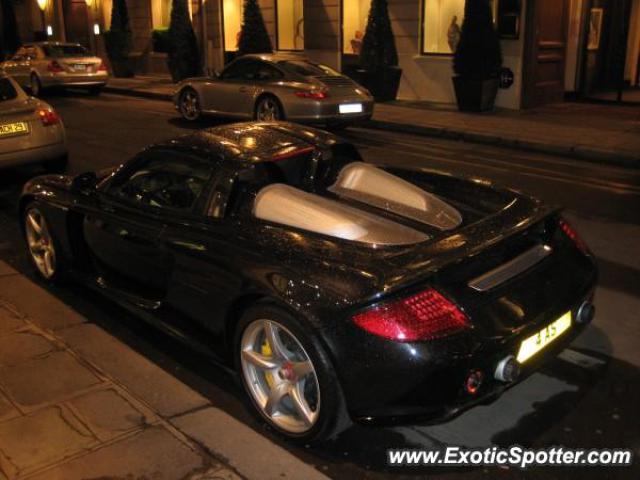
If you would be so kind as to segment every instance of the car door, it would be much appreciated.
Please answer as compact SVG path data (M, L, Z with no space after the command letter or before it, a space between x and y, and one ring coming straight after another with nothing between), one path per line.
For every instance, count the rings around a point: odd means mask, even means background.
M253 118L254 96L257 87L255 77L260 64L255 59L238 59L232 63L220 74L219 78L207 85L204 102L206 110L225 115L247 118Z
M166 297L167 287L172 268L172 257L161 244L160 237L168 222L189 216L202 189L207 181L207 172L194 168L189 156L172 150L152 149L140 155L118 174L99 192L96 211L85 217L84 228L86 242L97 263L114 287L149 300L160 301Z
M27 70L28 72L30 60L27 55L27 50L24 46L19 48L11 59L4 63L4 67L5 73L11 76L23 87L27 85L28 81Z

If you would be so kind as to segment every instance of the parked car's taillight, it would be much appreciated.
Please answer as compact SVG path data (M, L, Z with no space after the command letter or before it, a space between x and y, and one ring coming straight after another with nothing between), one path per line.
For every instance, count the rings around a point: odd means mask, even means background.
M431 288L406 298L381 304L359 313L353 316L354 323L368 332L387 339L404 342L429 340L446 336L470 327L470 322L465 313L452 302L434 289Z
M107 72L107 68L104 62L102 60L97 70L99 72Z
M327 92L322 90L313 90L309 91L295 91L295 95L300 98L314 99L319 100L325 99L329 96Z
M60 63L55 60L52 60L47 66L47 70L52 73L59 73L64 71L64 69L60 64Z
M564 233L576 246L580 250L584 253L588 255L592 255L592 253L585 241L581 238L577 232L564 218L560 218L558 224Z
M43 108L36 111L41 121L43 126L49 126L59 124L61 120L60 116L52 109Z

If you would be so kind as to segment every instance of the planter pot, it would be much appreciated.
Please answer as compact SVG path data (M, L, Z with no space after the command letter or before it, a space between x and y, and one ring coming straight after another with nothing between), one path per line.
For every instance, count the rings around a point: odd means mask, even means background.
M481 81L467 79L459 76L454 76L453 82L459 110L470 112L480 112L493 110L499 86L499 82L498 78Z
M387 67L376 71L353 67L345 70L345 73L357 82L369 90L374 97L376 101L390 101L396 99L400 83L402 71L399 67Z

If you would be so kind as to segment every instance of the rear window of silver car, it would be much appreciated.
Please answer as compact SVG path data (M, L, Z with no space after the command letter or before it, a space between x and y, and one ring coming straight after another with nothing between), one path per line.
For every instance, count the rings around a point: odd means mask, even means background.
M80 45L47 45L42 47L47 57L60 58L70 57L87 56L88 52L85 48Z
M6 78L0 78L0 102L12 100L18 97L18 93L11 82Z
M340 76L341 74L325 65L313 63L305 61L294 60L280 61L278 64L288 70L299 75L306 76L322 76L326 75L335 76Z

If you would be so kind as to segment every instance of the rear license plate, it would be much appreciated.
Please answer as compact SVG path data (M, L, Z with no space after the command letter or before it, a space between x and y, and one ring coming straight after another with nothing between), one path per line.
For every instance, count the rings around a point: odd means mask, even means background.
M570 311L569 311L534 335L524 340L521 344L517 357L517 361L522 364L539 352L570 328L572 321L572 316Z
M73 67L75 71L86 71L87 69L87 65L85 64L75 64Z
M14 123L4 124L0 125L0 137L16 135L27 134L29 131L28 123L24 122L16 122Z
M361 103L352 103L348 104L343 104L339 105L339 113L341 114L356 113L362 113L363 109L363 107Z

